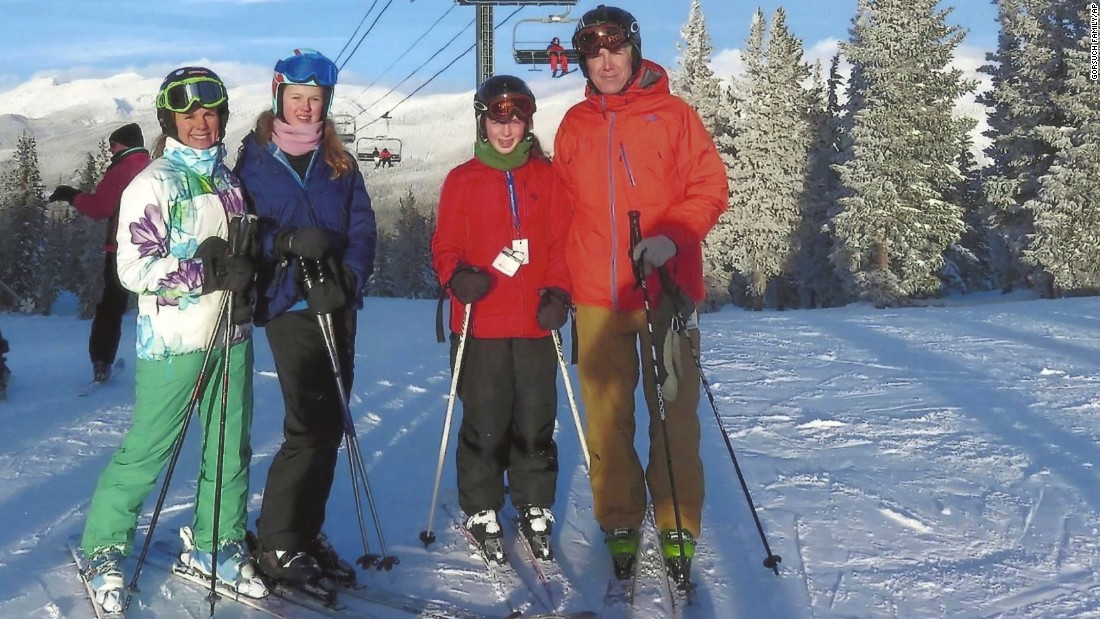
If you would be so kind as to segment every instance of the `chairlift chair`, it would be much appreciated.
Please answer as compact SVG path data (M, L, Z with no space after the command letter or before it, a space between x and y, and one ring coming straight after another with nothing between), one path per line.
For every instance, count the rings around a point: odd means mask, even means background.
M531 65L531 71L542 71L541 67L549 65L550 59L550 53L546 48L548 43L554 36L548 37L543 41L520 40L518 36L519 29L523 23L534 23L556 25L580 22L578 19L568 17L568 9L565 13L541 18L530 18L518 20L513 28L512 47L514 61L518 64L525 65ZM563 52L572 66L578 66L581 59L577 50L566 47ZM557 38L568 43L571 39L571 32ZM565 32L560 27L555 30Z
M356 140L356 124L355 117L348 114L333 114L331 117L336 128L336 131L342 143L349 145L355 144Z
M386 148L391 152L390 163L395 164L400 163L402 158L402 151L403 143L399 138L387 136L374 136L372 137L360 137L356 142L356 157L360 162L369 163L371 162L378 163L378 157L374 152L375 148L381 149Z

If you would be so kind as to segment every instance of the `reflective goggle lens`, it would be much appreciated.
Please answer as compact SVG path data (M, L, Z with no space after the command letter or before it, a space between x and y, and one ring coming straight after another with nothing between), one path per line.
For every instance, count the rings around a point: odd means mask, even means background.
M338 69L332 62L318 54L305 54L301 55L295 55L279 61L275 67L275 71L284 75L289 83L305 84L311 82L318 86L325 87L334 87L337 81Z
M227 95L224 86L221 82L207 78L199 78L194 81L186 81L172 85L158 97L157 107L164 108L176 113L186 113L196 102L205 108L211 108L219 106L227 100Z
M535 110L535 103L531 98L521 94L505 94L492 99L484 110L491 119L498 122L509 122L513 116L525 121L530 119Z
M582 30L575 35L574 40L575 47L583 56L592 56L598 54L599 49L603 48L613 51L622 46L627 40L626 33L619 26L609 23L604 23L591 26Z

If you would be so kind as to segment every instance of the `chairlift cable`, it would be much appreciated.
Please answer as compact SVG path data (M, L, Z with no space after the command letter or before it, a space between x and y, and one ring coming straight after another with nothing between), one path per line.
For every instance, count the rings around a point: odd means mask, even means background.
M339 60L355 37L371 12L377 4L378 0L374 0L368 10L364 13L363 17L349 38L335 58L335 60Z
M381 17L392 4L393 0L387 0L386 4L378 13L372 23L362 35L352 50L339 66L341 71L350 59L358 49L367 36L373 29Z
M473 26L477 19L471 19L462 30L459 31L438 50L401 80L397 83L388 91L376 100L362 109L364 110L354 116L357 118L369 109L378 104L419 71L427 64L439 55L472 26ZM466 50L462 55L464 56L470 50Z
M387 117L399 106L429 84L433 80L452 66L459 60L465 56L477 46L477 41L444 67L388 110L380 117L366 124L365 127ZM525 7L521 6L514 10L503 20L492 29L496 30L506 23L516 14Z
M446 12L445 12L418 38L399 56L387 67L382 71L378 75L374 80L363 89L359 96L363 94L378 82L383 75L384 75L413 50L419 42L423 40L457 5L452 3Z

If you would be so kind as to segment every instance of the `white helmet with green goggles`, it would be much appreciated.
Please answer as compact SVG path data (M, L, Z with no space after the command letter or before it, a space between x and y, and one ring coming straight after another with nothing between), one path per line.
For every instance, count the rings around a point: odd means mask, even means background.
M219 140L224 138L229 115L228 96L224 83L214 72L203 67L183 67L173 71L165 78L160 87L155 102L158 120L164 133L172 137L177 138L174 113L186 113L198 107L216 110L219 116L220 131Z

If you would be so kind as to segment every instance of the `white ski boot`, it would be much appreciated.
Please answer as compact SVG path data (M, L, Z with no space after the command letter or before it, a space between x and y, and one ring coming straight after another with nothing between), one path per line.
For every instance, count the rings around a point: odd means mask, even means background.
M217 579L242 595L257 599L265 597L270 593L257 572L242 540L225 542L218 552ZM212 553L195 547L193 533L189 526L185 526L180 529L180 535L183 545L183 551L180 556L180 561L183 565L209 577L212 571Z
M86 565L83 576L94 593L95 602L107 613L121 613L125 605L126 597L124 578L121 566L124 558L121 549L113 546L95 550L86 560Z

